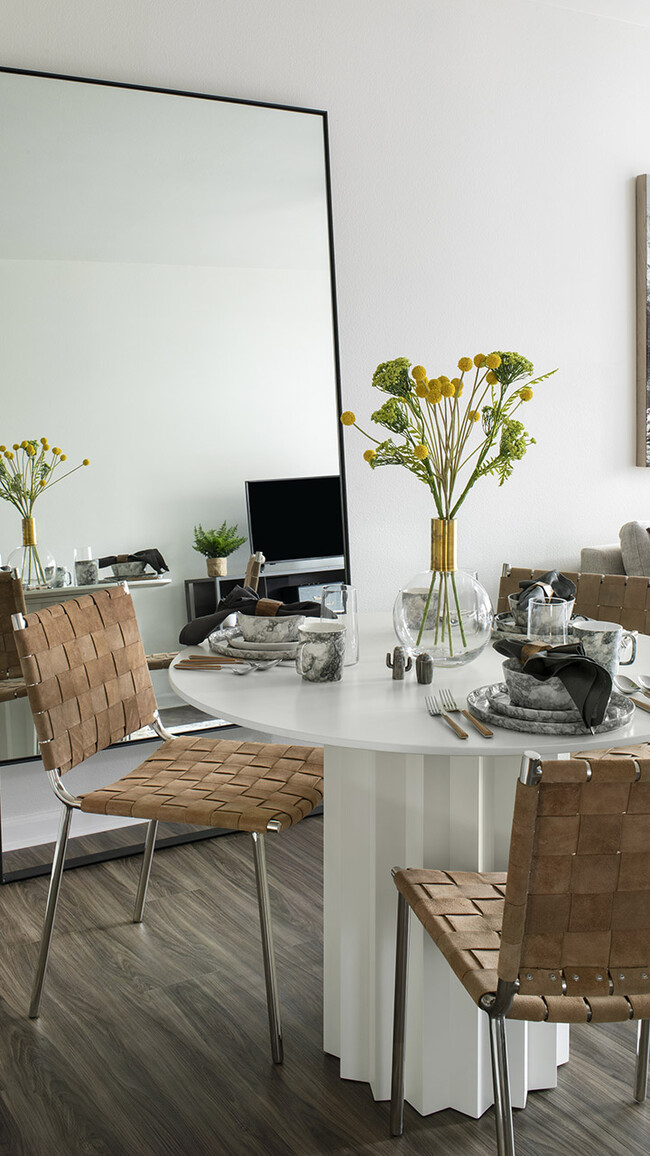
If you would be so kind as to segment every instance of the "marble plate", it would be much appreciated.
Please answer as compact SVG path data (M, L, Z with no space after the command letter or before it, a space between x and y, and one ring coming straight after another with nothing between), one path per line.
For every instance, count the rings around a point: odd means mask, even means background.
M211 651L222 656L235 657L257 661L270 660L278 660L295 663L295 652L290 649L291 644L278 644L274 649L265 648L263 655L255 645L247 646L242 638L241 633L237 627L215 630L209 636L207 640ZM245 645L232 645L239 640Z
M299 645L297 641L293 642L289 641L285 642L249 642L244 639L239 637L231 638L229 645L234 648L241 650L246 649L251 651L255 651L262 657L269 652L281 650L285 651L287 655L294 655Z
M582 735L592 733L585 726L577 712L575 719L567 720L567 712L532 710L522 717L527 708L511 706L505 683L479 687L467 695L468 710L480 720L489 724L521 732L556 735ZM631 701L618 694L613 694L602 723L595 729L595 733L603 733L628 724L633 716L635 708ZM511 709L520 712L516 715L503 711L504 699ZM562 721L558 721L558 715L562 715Z

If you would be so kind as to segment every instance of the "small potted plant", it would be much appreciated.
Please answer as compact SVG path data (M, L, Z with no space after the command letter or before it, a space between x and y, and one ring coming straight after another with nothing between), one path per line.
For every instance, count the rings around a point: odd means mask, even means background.
M194 527L194 549L206 557L208 576L213 577L224 577L227 572L227 557L245 542L246 538L237 536L238 525L227 526L225 519L218 529L204 530L200 523Z

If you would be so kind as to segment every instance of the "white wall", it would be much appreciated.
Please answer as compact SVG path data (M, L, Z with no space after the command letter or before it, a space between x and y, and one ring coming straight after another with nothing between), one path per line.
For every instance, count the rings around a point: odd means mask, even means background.
M488 480L475 489L462 513L460 557L494 587L500 562L576 565L581 544L613 540L623 520L650 517L650 477L634 466L634 175L650 170L647 110L650 105L649 30L633 23L522 0L354 0L116 0L100 7L81 0L5 0L0 16L3 64L327 108L330 121L344 403L362 416L374 407L368 381L377 362L402 354L448 375L459 356L490 348L518 349L540 369L561 367L526 410L537 443L503 490ZM389 469L371 474L361 459L361 440L350 430L348 464L353 574L365 607L388 606L400 581L426 562L430 500L414 478ZM633 21L635 7L620 3L620 16Z

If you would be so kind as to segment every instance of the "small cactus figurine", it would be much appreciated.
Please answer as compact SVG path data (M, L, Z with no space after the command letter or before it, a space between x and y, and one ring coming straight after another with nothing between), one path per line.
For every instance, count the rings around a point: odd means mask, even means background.
M393 680L403 680L406 673L412 669L412 657L407 654L406 648L402 646L395 646L392 657L388 652L386 656L386 666L393 671L392 676Z
M432 684L433 676L434 667L432 655L425 653L420 653L416 659L416 675L418 683L423 684Z

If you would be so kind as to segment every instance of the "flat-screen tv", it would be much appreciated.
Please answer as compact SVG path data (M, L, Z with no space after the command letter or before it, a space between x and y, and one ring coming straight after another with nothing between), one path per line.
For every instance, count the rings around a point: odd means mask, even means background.
M268 562L293 562L307 559L342 558L344 551L344 543L340 479L338 475L281 479L245 481L250 546L252 552L261 551Z

